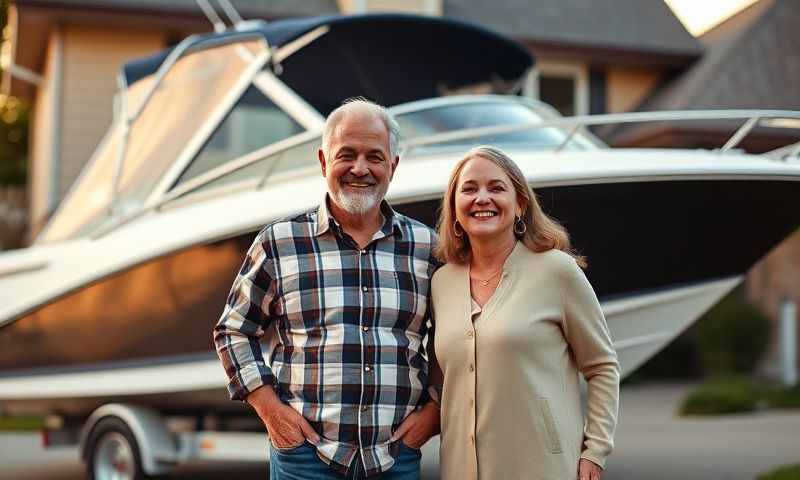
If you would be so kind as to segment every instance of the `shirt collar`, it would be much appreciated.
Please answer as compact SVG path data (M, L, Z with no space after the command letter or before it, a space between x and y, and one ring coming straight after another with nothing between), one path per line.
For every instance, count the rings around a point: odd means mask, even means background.
M380 209L384 219L384 223L376 234L375 238L380 238L397 233L402 239L402 228L398 216L386 200L381 200ZM321 236L333 227L334 231L340 231L340 225L331 213L328 205L329 197L328 193L325 192L317 210L317 223L315 236Z

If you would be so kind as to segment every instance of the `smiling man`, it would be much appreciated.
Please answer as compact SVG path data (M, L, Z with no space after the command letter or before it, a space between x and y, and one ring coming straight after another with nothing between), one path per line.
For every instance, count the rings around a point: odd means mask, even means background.
M214 335L217 351L229 379L230 397L247 402L255 409L268 430L271 442L270 473L272 479L334 479L349 478L418 479L420 470L420 447L439 430L439 407L427 393L428 366L422 341L428 330L430 278L437 264L432 254L436 234L425 225L393 211L384 198L399 162L397 125L384 108L363 99L353 99L332 112L327 119L318 156L328 192L317 209L267 225L256 238L235 281Z

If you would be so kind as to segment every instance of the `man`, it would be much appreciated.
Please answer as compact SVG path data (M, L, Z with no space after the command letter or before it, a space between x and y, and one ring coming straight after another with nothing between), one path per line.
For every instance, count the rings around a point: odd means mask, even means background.
M218 353L229 379L230 397L249 402L267 427L271 443L270 478L334 479L378 476L385 479L417 479L420 471L420 447L439 430L439 407L426 395L427 368L422 341L427 331L430 278L436 265L432 252L436 235L427 226L395 212L383 199L399 162L397 124L381 106L356 98L329 114L318 155L328 191L318 209L269 224L257 236L234 283L224 311L213 335ZM266 339L266 352L262 352L259 338Z

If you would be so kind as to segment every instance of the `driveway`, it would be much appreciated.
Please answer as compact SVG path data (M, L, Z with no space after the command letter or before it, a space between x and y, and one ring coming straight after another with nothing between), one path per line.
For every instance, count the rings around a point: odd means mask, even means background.
M692 386L684 384L666 385L624 386L622 393L620 422L616 437L616 450L608 462L604 480L672 480L676 479L733 480L752 480L757 474L784 464L800 462L800 411L774 411L721 417L681 418L674 415L679 403ZM0 433L0 480L70 480L83 478L83 469L77 458L77 448L63 448L42 451L38 435ZM176 480L207 480L236 477L242 480L266 478L266 465L240 465L189 466L169 478Z

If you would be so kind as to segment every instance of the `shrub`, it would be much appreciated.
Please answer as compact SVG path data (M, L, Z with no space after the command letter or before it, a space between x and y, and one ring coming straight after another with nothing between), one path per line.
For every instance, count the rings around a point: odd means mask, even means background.
M796 465L784 466L758 476L756 480L800 480L800 464Z
M757 390L748 382L738 379L720 379L702 386L689 394L680 407L679 411L680 415L705 415L738 413L754 411L757 407L761 396Z
M795 409L800 408L800 385L793 387L788 387L772 389L766 392L766 398L768 405L772 408L776 408Z
M746 374L752 372L768 347L772 331L772 325L768 318L746 300L743 291L743 287L739 287L732 292L698 321L692 332L699 355L706 375L715 376L733 374Z

